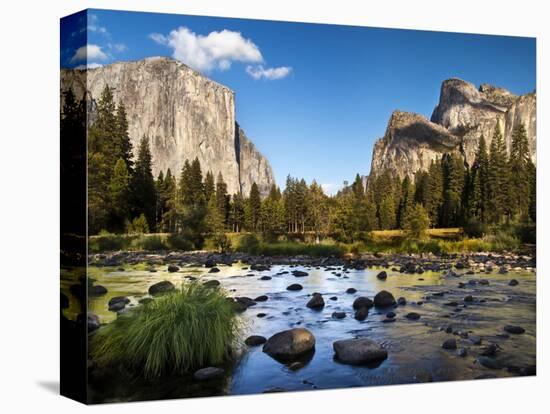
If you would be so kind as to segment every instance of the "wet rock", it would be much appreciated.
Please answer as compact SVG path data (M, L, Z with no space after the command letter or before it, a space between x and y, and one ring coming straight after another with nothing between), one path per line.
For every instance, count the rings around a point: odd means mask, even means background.
M172 264L170 264L167 269L170 273L178 272L181 269L177 266Z
M175 290L175 286L169 281L161 281L149 287L148 291L150 295L155 295L167 293Z
M378 278L376 279L382 280L386 280L387 278L387 273L386 271L382 271L378 273L376 277Z
M354 288L348 288L346 291L346 293L351 294L353 294L357 292L358 291Z
M397 301L397 304L400 306L405 306L407 302L405 298L403 297L399 297Z
M305 277L309 275L307 272L298 270L294 270L290 273L296 277Z
M448 339L443 342L442 347L444 349L450 350L454 350L457 349L457 344L456 339L452 338L450 339Z
M374 300L374 306L377 307L381 308L393 306L397 303L396 302L394 297L390 292L383 290L382 290L375 295Z
M219 379L223 377L224 375L224 370L220 368L214 367L206 367L208 368L204 368L200 369L193 374L194 379L200 381L206 381L210 380Z
M406 313L405 317L410 320L416 320L420 319L421 315L415 312L411 312L407 314Z
M374 302L370 299L366 297L359 297L354 300L353 305L353 309L358 310L356 309L365 308L370 308L374 306Z
M471 335L469 338L470 342L474 345L481 345L482 341L481 337L476 335Z
M525 329L519 326L510 325L506 325L505 327L504 325L504 331L508 333L515 334L523 334L525 331Z
M335 296L333 296L329 298L331 301L336 301L338 298Z
M290 284L286 289L290 291L298 291L303 289L303 286L299 284Z
M291 360L296 359L314 350L315 344L315 338L311 332L304 328L296 328L280 332L270 337L265 344L263 348L263 351L275 359L280 360Z
M216 273L220 272L220 269L217 267L214 267L210 268L210 269L208 273Z
M501 268L500 266L498 273L501 274L506 274L508 273L508 269L506 267L502 266Z
M515 279L512 279L508 284L510 286L516 286L520 283Z
M487 368L492 369L501 369L502 367L500 363L496 360L492 358L485 356L479 356L477 360L481 365Z
M212 288L216 288L216 287L220 286L220 282L219 281L214 279L215 280L209 280L204 282L203 285L206 287Z
M252 335L247 338L246 337L245 343L246 345L252 347L261 345L265 343L266 343L267 339L265 337L258 335Z
M355 312L354 318L359 321L361 321L365 320L368 315L369 311L369 308L365 307L362 307Z
M255 301L248 297L237 297L236 296L235 301L243 305L247 308L253 306L257 304Z
M458 302L454 301L451 301L446 303L445 302L444 306L454 307L458 306Z
M107 293L107 289L104 286L100 285L95 285L93 286L89 286L88 289L88 295L91 296L101 296L106 294Z
M459 348L457 351L457 355L460 357L466 357L468 353L467 349L465 348Z
M266 271L270 270L270 266L266 264L261 264L255 263L250 266L250 270L257 271Z
M259 318L263 318L268 315L265 313L258 313L256 316Z
M498 352L499 348L496 344L492 343L482 348L480 355L481 354L483 356L493 356Z
M473 302L474 300L473 296L471 295L467 295L469 296L464 297L463 301L466 302Z
M253 300L256 302L264 302L268 300L268 296L266 295L261 295L257 297Z
M129 302L130 304L130 299L124 296L118 296L111 298L108 303L108 309L115 312L119 311L125 308L125 307Z
M445 329L446 334L447 333L451 333L453 332L453 328L452 325L448 325Z
M258 280L267 281L272 279L272 277L270 276L265 275L259 278L261 279Z
M392 323L396 321L396 319L394 318L390 318L386 317L386 318L382 320L382 323Z
M386 315L387 318L391 319L396 317L396 314L393 312L388 312Z
M322 309L325 305L324 299L323 299L322 295L318 293L314 293L311 298L306 305L308 308L313 309Z
M486 279L480 279L478 283L481 285L489 285L489 281Z
M344 312L333 312L332 314L332 318L337 319L342 319L346 317L346 313Z
M204 264L204 267L208 268L212 268L216 266L216 262L212 259L207 259Z
M100 327L100 319L98 315L92 313L88 313L87 316L87 327L88 333L92 332L96 330Z
M333 347L336 359L343 363L354 365L360 365L372 363L384 360L387 358L387 351L384 349L377 343L367 338L357 338L355 339L340 340L333 343Z

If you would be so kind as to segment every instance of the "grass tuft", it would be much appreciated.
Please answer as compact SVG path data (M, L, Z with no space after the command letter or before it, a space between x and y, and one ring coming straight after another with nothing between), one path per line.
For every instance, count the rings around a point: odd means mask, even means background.
M234 311L223 290L207 288L197 283L186 283L179 291L163 296L144 306L140 306L125 314L120 315L115 321L100 330L93 337L91 347L92 356L100 365L122 364L133 372L149 378L159 377L166 374L187 372L201 367L223 363L231 357L231 347L240 331L240 327Z

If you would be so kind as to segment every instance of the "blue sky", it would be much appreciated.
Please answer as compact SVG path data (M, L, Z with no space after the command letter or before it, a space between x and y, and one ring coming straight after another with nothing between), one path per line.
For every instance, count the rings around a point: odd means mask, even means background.
M527 38L295 23L145 13L90 10L88 14L87 37L81 14L65 20L62 29L61 67L76 67L87 63L91 66L126 60L136 60L151 56L175 57L236 92L237 119L249 137L269 160L274 170L278 184L283 185L287 174L305 178L308 182L315 178L331 193L345 180L352 180L356 173L369 174L373 143L383 135L391 112L396 109L420 113L429 118L438 99L441 82L449 77L458 77L476 84L487 83L503 87L517 94L532 92L536 86L536 39Z

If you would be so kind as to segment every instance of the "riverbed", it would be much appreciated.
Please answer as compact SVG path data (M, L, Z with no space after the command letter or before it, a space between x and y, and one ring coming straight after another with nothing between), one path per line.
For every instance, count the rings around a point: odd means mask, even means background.
M299 370L276 361L262 351L262 347L249 347L242 345L240 356L220 386L205 393L203 387L186 380L166 392L156 394L152 389L147 390L150 398L229 394L235 395L276 391L290 391L505 377L534 374L536 363L536 278L533 270L512 270L504 274L476 269L456 269L452 271L427 271L412 274L402 273L395 267L371 267L359 270L337 266L272 265L269 270L253 271L244 263L217 266L220 272L210 273L207 267L183 264L177 272L169 272L166 265L138 265L90 267L89 272L95 284L106 287L107 294L89 298L88 311L98 315L103 324L115 320L118 314L108 310L108 301L115 296L127 296L130 300L128 307L139 306L139 300L147 296L149 286L167 279L177 287L194 277L201 281L218 280L230 296L255 298L261 295L267 295L268 301L258 302L238 315L244 323L243 341L248 335L261 335L267 338L283 330L302 327L312 332L316 339L315 352ZM354 366L342 364L334 359L333 341L363 336L371 338L388 351L387 360L369 366ZM360 296L371 298L380 290L388 290L395 298L404 297L407 303L390 309L371 308L364 321L354 319L353 301ZM76 282L68 271L62 277L62 290L70 299L69 308L63 312L73 320L79 312L78 302L70 292L70 286ZM322 293L325 305L320 311L305 307L314 292ZM524 333L512 334L504 331L506 324L524 328ZM144 399L141 393L126 392L121 400ZM458 349L442 349L443 342L455 338ZM490 359L497 363L491 368L481 362L492 348ZM294 283L303 285L302 291L290 291L285 288ZM345 312L344 319L334 319L333 312ZM410 319L405 316L411 312L419 314L419 319ZM395 313L394 322L388 323L387 312ZM388 274L384 281L376 277L382 270ZM308 275L298 278L291 273L298 270ZM116 396L101 396L97 400L116 400ZM516 285L510 286L511 279L518 281Z

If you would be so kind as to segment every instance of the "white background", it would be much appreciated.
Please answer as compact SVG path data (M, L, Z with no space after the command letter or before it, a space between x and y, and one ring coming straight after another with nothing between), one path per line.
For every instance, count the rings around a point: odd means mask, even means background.
M129 410L136 412L204 412L216 410L223 412L291 412L311 410L317 412L385 412L462 413L493 412L504 413L547 410L550 390L548 355L549 345L547 322L550 288L546 272L548 265L548 206L548 139L548 87L550 83L548 14L543 1L516 0L512 1L446 1L392 0L371 2L340 0L328 2L320 1L279 0L275 1L213 0L99 1L59 0L39 1L10 0L2 2L0 18L0 282L0 410L5 413L53 411L78 414L86 409L108 413ZM59 104L59 18L87 7L106 8L311 22L533 36L538 38L538 205L539 234L538 283L538 377L526 378L367 388L346 390L136 403L124 406L117 404L88 408L57 395L58 381L58 320L59 290L58 286L59 162L58 116Z

